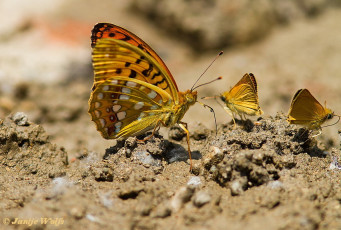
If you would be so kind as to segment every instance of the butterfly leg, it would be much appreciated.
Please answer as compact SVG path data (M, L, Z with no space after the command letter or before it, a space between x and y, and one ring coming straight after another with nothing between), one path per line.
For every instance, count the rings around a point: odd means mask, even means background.
M164 125L165 127L165 125L162 120L158 120L156 125L155 126L151 135L147 137L142 140L136 139L139 141L143 142L148 140L152 137L154 136L155 132L157 129L158 128L160 128L160 123Z
M190 146L189 132L187 128L187 123L181 122L180 121L179 125L186 133L187 142L188 146L188 150L190 162L190 173L192 170L192 160Z
M318 133L312 136L312 138L316 137L322 134L322 130L321 127L318 131Z

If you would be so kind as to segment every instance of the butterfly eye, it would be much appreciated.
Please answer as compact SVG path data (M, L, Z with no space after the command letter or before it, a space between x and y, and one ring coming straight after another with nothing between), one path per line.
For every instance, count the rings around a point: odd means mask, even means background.
M226 100L227 99L223 96L220 96L220 98L224 103Z
M332 119L333 118L333 114L328 114L327 117L327 119Z

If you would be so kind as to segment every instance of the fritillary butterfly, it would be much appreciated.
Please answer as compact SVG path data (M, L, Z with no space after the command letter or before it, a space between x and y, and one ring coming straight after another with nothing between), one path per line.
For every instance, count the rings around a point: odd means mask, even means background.
M188 151L190 160L190 171L192 168L191 153L189 139L189 134L186 123L180 121L191 105L197 103L197 91L189 90L183 92L179 92L177 85L168 68L154 50L138 37L125 29L115 25L107 23L99 23L93 28L91 39L93 67L95 77L91 95L89 101L89 112L99 131L104 138L111 139L122 137L136 136L154 128L153 134L157 127L162 126L169 127L177 123L186 132L187 136Z

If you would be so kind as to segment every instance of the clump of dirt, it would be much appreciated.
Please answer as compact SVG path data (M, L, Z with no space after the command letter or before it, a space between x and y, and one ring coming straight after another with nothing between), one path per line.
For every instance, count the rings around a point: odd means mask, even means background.
M218 135L214 138L211 137L204 148L205 154L201 160L201 162L196 164L194 168L194 173L198 175L202 175L217 182L222 186L230 188L232 195L238 195L249 188L273 181L278 180L280 170L293 168L296 164L294 156L298 154L305 153L312 155L319 154L320 157L326 157L322 150L317 148L316 142L309 138L309 131L292 126L287 123L283 114L278 114L275 118L259 119L255 124L249 121L245 122L242 127L232 130L226 125L220 125Z
M49 138L42 126L34 124L28 121L27 115L20 113L16 113L9 116L2 122L0 130L0 149L1 165L10 171L16 171L20 175L27 175L36 174L36 176L54 178L66 175L65 171L68 161L67 154L63 148L57 148L57 146L50 143Z

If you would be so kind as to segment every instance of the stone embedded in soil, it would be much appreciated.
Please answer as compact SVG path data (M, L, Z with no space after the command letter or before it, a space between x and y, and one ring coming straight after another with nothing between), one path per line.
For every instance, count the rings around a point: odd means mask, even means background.
M82 219L85 215L86 211L85 208L78 206L76 207L71 208L70 212L69 210L71 216L72 216L76 219Z
M196 176L192 176L187 183L188 186L199 187L202 183L200 177Z
M199 190L201 191L198 191L194 194L193 199L193 204L198 207L199 207L199 208L208 203L211 201L211 196L205 191Z
M209 146L209 150L207 154L203 156L202 160L202 164L205 168L210 169L212 165L216 165L220 162L221 162L224 156L223 152L219 148L215 146L211 146L210 148Z
M237 179L233 181L232 181L230 185L231 195L236 196L241 195L247 187L247 181L248 181L246 177L242 177L238 179Z
M19 126L25 126L29 125L28 120L28 118L26 114L22 112L18 112L14 114L13 113L12 120Z
M284 186L282 182L277 180L278 181L270 181L267 185L269 188L274 189L279 189L277 188L281 189L285 187Z
M195 190L194 187L190 186L184 186L177 190L174 196L171 200L170 204L173 211L176 212L180 210L183 206L183 205L189 201L193 195Z
M136 152L134 155L143 165L148 166L161 166L161 161L157 159L154 158L149 152L145 151L138 151L140 152Z
M125 140L125 144L124 145L126 148L133 149L137 146L137 138L135 137L129 137Z

